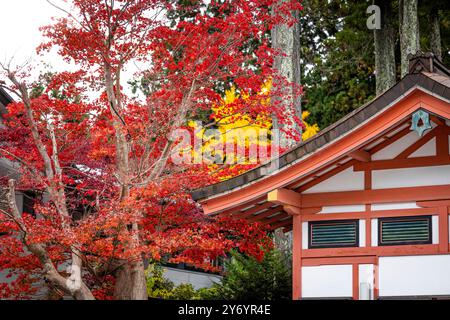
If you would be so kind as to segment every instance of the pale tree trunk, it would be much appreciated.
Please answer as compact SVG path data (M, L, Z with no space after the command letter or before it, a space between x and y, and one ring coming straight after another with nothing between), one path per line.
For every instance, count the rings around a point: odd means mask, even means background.
M129 148L126 130L126 125L120 113L123 111L122 101L120 89L120 64L114 78L110 66L105 63L104 70L105 82L106 90L110 106L110 110L113 117L113 125L115 130L116 160L116 165L117 173L121 189L120 197L121 201L125 200L129 197L130 191L130 183ZM146 287L146 281L143 257L134 257L129 261L120 260L115 262L118 266L116 273L116 283L114 293L115 299L120 300L147 300L148 298ZM130 240L130 250L140 245L139 231L139 226L136 221L131 225L132 233ZM123 231L128 233L128 230Z
M56 268L45 247L40 244L29 244L27 241L27 226L24 224L15 199L15 180L9 180L9 190L7 194L8 204L10 211L10 218L16 223L19 228L19 236L21 241L32 254L38 259L42 266L43 270L43 275L47 281L51 283L55 287L61 290L66 294L71 296L78 300L96 300L90 290L81 279L81 266L82 264L80 255L76 254L72 254L72 263L71 276L68 278L63 277Z
M121 200L125 200L129 196L130 190L130 184L129 149L127 137L125 133L127 127L120 114L122 110L122 104L120 94L120 71L117 71L114 80L109 67L105 66L105 81L106 89L110 105L110 109L114 119L114 126L116 133L116 142L117 152L116 159L117 171L121 185ZM145 271L145 264L142 256L135 256L130 261L118 260L114 261L116 272L116 281L114 293L115 298L119 300L147 300L148 298ZM167 143L149 176L143 181L141 185L145 185L159 178L163 172L169 158L172 142L168 139ZM185 122L187 114L191 106L193 95L197 87L195 77L191 83L191 87L184 97L181 104L179 112L173 124L173 129L177 128ZM131 226L129 249L134 249L140 245L141 240L139 234L139 223L134 222ZM137 219L143 219L142 213Z
M7 67L0 65L7 73L9 79L15 86L16 94L22 99L25 110L26 117L34 143L43 161L45 177L48 181L45 186L48 193L58 213L62 219L62 228L67 234L71 233L70 226L68 223L71 219L66 203L65 186L62 180L62 171L59 160L58 147L53 125L50 121L47 126L52 148L52 156L50 156L44 143L39 129L36 122L28 89L25 83L18 80L14 72ZM38 258L44 269L44 275L48 281L76 299L87 300L92 300L94 297L83 281L81 273L82 267L82 262L81 253L75 244L70 247L72 259L70 269L70 276L67 280L57 271L45 247L38 244L28 245L26 238L26 227L23 223L22 218L15 201L15 180L9 180L9 207L11 211L11 217L21 230L21 238L22 242L28 249L33 254Z
M282 54L277 55L274 60L274 68L279 75L285 78L289 82L293 82L293 56L294 34L294 28L283 24L275 26L271 31L272 48L279 50ZM279 140L280 147L285 148L292 146L292 141L284 134L279 131L283 126L277 117L273 115L273 130L280 133ZM272 86L274 91L279 90L287 91L283 88L284 84L277 83L277 81L273 81ZM273 95L272 99L274 103L279 103L282 99ZM287 107L282 102L278 105L282 108ZM282 4L284 0L278 1ZM289 94L292 92L287 92L285 93Z
M390 0L376 0L374 4L379 6L381 10L381 30L374 29L375 54L376 84L376 91L377 95L381 94L393 86L396 82L395 50L395 44L391 2Z
M292 268L292 232L288 233L285 233L282 228L281 228L274 231L273 239L275 248L277 248L283 255L285 259L286 266L289 268Z
M400 29L400 37L401 59L401 78L408 74L409 64L409 60L408 56L416 53L420 50L419 35L419 25L417 8L418 6L418 0L400 0L399 5Z
M301 25L299 20L300 18L300 12L295 10L294 16L297 21L293 28L293 52L292 56L293 82L294 86L302 86L301 61ZM302 97L299 95L293 95L293 105L295 114L302 120ZM297 126L296 128L301 138L302 132L302 128Z
M431 50L438 59L441 60L442 58L441 37L440 28L440 26L439 10L436 6L431 9L430 14L431 31L430 34L430 46Z

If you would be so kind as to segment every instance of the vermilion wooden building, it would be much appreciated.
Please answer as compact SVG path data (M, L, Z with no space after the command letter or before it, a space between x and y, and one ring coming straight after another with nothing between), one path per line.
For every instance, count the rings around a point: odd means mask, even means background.
M269 175L263 175L263 166L232 179L194 192L192 197L200 203L207 214L230 213L238 217L269 224L273 229L283 228L287 232L293 232L293 298L340 298L367 299L409 297L450 297L449 211L450 207L450 71L431 55L417 55L410 62L410 73L389 90L307 141L279 157L280 169Z

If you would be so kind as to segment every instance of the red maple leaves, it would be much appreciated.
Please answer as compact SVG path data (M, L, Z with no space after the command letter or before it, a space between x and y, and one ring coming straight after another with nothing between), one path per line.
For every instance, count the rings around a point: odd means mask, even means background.
M74 252L82 257L83 282L96 298L107 298L114 289L116 272L120 261L130 263L144 259L182 261L207 269L215 269L209 262L235 248L261 258L265 247L270 246L271 242L262 226L226 217L206 217L188 195L191 190L217 181L202 164L180 166L169 161L173 145L169 138L174 129L186 126L187 121L221 101L220 88L233 85L250 96L260 91L264 82L274 76L273 58L276 53L270 47L269 30L277 23L293 23L291 11L301 8L298 1L285 1L272 12L273 0L202 1L180 2L157 0L71 0L70 15L42 29L47 41L38 48L43 54L48 49L56 47L63 58L81 67L77 72L51 75L27 87L28 100L22 86L24 79L8 69L6 75L17 82L10 88L22 95L23 101L9 105L5 128L1 129L0 155L16 163L20 174L18 189L34 191L34 212L24 215L19 222L6 212L0 212L0 232L7 231L8 235L0 237L0 270L11 269L16 277L8 284L0 285L0 297L24 298L34 292L33 279L49 278L48 286L63 294L80 295L52 281L41 257L26 250L34 244L40 244L56 268L72 260ZM133 100L124 94L120 75L128 62L137 61L148 62L148 67L141 75L145 81L146 101ZM240 104L237 113L241 114L276 113L282 120L289 112L270 104L263 104L248 98ZM89 90L100 90L100 98L90 102L86 97Z

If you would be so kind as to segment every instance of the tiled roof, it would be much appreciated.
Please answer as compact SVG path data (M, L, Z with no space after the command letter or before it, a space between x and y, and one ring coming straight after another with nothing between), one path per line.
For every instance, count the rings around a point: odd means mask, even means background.
M9 103L13 102L13 100L9 94L2 88L0 86L0 115L3 115L5 111L6 113L6 108L5 108Z

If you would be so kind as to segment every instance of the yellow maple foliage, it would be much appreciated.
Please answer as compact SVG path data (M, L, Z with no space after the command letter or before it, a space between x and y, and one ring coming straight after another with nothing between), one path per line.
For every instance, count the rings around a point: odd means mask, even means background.
M202 128L198 128L198 123L193 121L188 124L196 130L197 138L202 139L203 143L201 152L211 159L210 170L213 172L220 170L220 166L215 163L219 158L226 163L236 163L239 159L240 164L257 165L257 159L240 159L238 154L234 159L224 159L224 155L223 146L230 143L239 145L245 148L249 148L253 146L265 147L271 144L270 138L272 123L272 117L268 114L260 114L253 120L249 115L236 113L234 103L240 98L234 87L224 93L225 95L221 103L212 107L212 116L216 121L214 131ZM302 116L304 127L302 134L303 141L309 139L319 132L319 128L317 124L310 124L306 121L310 113L307 111L303 111ZM219 177L222 181L251 168L247 166L242 166L231 174ZM265 94L269 91L272 83L268 82L261 88L261 94ZM245 100L247 96L241 97ZM265 100L261 103L267 103Z

